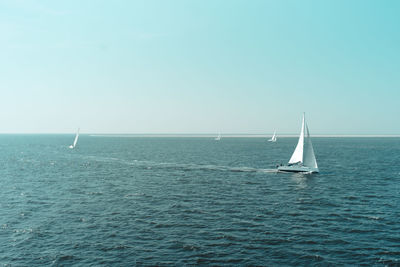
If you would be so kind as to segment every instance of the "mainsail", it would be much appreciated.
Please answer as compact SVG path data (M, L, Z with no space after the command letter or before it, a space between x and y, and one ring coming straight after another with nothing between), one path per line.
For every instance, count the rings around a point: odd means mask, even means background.
M79 129L80 131L79 127L78 130L74 140L73 144L68 147L72 149L75 148L76 145L79 137Z
M276 141L276 131L274 131L274 133L271 139L272 141Z
M272 137L270 137L272 138L267 141L271 142L276 142L277 138L276 137L276 130L275 130Z
M75 147L77 143L79 136L79 127L76 135L76 136L74 140L73 147Z
M314 152L310 136L309 131L307 124L306 123L307 137L305 140L305 146L303 158L303 165L309 167L318 169L316 168L318 168Z

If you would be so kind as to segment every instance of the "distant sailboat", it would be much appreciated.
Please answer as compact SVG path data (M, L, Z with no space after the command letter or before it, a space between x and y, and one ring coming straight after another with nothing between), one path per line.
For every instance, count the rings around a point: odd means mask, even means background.
M79 136L79 129L80 131L79 127L75 137L73 144L69 146L70 149L74 149L76 146Z
M270 137L272 138L267 141L271 142L276 142L277 140L276 135L276 131L274 131L274 133L272 137Z
M217 137L214 139L217 141L221 140L221 134L219 133Z
M310 137L308 126L305 122L305 116L303 112L302 126L298 143L293 154L290 159L287 166L279 166L277 171L288 172L299 172L318 173L319 171Z

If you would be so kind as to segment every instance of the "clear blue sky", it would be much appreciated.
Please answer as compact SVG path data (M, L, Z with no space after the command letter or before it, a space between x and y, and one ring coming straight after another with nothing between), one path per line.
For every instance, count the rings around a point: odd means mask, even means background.
M49 133L74 132L79 125L83 132L98 133L247 133L272 133L275 128L280 133L296 133L300 130L301 116L305 110L311 134L400 134L400 1L337 0L293 1L244 0L120 1L82 0L48 1L0 0L0 84L1 92L0 133Z

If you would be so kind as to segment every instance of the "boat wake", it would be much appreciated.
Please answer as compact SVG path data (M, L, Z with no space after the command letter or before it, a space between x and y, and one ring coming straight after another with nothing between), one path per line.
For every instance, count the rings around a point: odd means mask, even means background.
M145 169L158 169L162 168L169 169L178 169L188 171L202 170L215 171L243 172L273 173L275 173L278 171L275 169L263 169L248 167L237 167L216 165L196 164L188 163L190 164L180 163L175 163L159 162L139 160L128 160L109 157L88 156L85 158L98 162L117 162L121 164L132 166Z

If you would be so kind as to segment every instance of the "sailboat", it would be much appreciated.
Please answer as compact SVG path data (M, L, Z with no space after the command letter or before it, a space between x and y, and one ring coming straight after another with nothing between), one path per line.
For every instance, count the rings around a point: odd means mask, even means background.
M276 142L277 140L276 135L276 131L274 131L274 133L272 137L270 137L272 138L267 141L271 142Z
M79 136L79 129L80 131L79 127L75 137L73 144L69 146L70 149L74 149L76 146Z
M279 166L277 171L286 172L293 172L314 173L318 173L319 171L310 137L308 126L305 122L305 114L303 113L302 125L300 134L297 146L296 146L295 150L286 166Z
M219 133L217 137L214 139L217 141L221 140L221 133Z

